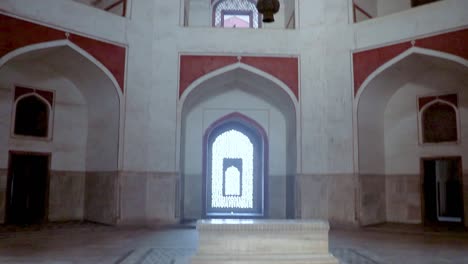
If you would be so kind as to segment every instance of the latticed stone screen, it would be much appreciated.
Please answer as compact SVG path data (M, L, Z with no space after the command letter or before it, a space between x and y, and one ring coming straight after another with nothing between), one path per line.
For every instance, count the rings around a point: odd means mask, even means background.
M214 13L214 27L223 27L227 19L236 19L240 22L244 21L248 24L253 28L258 28L261 26L259 22L259 14L256 8L256 1L242 0L221 0L214 3L213 11Z

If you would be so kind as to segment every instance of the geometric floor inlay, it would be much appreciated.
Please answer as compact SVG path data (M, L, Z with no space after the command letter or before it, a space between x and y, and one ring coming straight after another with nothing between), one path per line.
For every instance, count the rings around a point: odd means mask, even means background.
M163 248L147 248L145 249L141 249L129 252L114 263L117 264L187 264L189 257L196 253L194 249ZM331 253L340 261L340 264L378 264L380 263L353 249L347 248L337 248L331 249Z
M353 249L347 248L335 248L330 250L331 254L332 254L338 259L339 259L341 264L378 264L380 263L363 254Z
M195 254L195 249L166 248L148 248L144 249L140 249L132 251L125 255L120 259L115 262L115 264L180 264L184 264L188 263L189 257Z

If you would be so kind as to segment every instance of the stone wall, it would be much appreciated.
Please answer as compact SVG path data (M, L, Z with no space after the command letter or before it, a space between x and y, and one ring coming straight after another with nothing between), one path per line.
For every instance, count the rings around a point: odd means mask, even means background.
M86 173L82 172L51 171L50 175L49 192L49 202L48 221L54 221L83 220L84 216L85 185Z
M296 187L297 189L297 201L298 205L297 208L297 212L298 218L305 219L328 219L328 180L327 176L313 175L301 175L297 177Z
M363 226L381 223L386 222L386 179L385 175L359 175L359 224Z
M386 175L386 196L387 218L387 222L406 223L422 223L421 214L421 203L420 180L420 175Z
M421 204L420 181L419 175L355 175L299 175L296 184L297 214L300 219L328 219L332 225L349 226L363 226L387 222L406 223L421 223ZM467 208L468 190L465 184L465 208Z
M118 201L119 197L118 172L86 172L85 193L85 209L84 214L86 220L106 224L116 224L118 217Z
M298 215L303 219L328 219L332 225L349 226L356 226L357 224L357 185L357 178L352 174L337 174L333 175L299 175L296 183L297 193L297 204Z
M268 191L269 195L268 200L268 214L269 218L276 219L282 219L286 217L286 177L268 177Z
M120 199L120 218L117 224L124 225L155 225L163 223L173 223L177 221L176 217L177 209L179 206L178 191L179 179L177 173L155 172L120 172L120 186L121 190Z
M147 178L147 203L146 207L147 213L147 220L148 220L154 223L162 222L164 223L177 221L176 216L179 205L178 193L179 179L176 173L154 173Z

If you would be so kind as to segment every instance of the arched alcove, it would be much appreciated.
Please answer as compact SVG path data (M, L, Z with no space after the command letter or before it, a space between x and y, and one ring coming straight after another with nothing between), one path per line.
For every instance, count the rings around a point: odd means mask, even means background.
M111 223L116 220L117 205L115 185L119 163L119 153L121 106L120 102L121 92L115 79L104 66L79 47L68 41L55 41L28 46L11 52L0 59L0 110L2 116L8 116L5 122L0 122L0 142L5 142L10 150L16 150L47 153L51 154L49 205L48 220L53 221L89 219L98 222ZM10 138L9 128L14 116L8 111L12 110L14 88L18 85L34 89L54 91L54 124L51 130L53 136L47 141L43 141L19 138ZM8 154L6 150L0 154L0 167L7 167Z
M14 103L14 117L13 134L21 136L27 136L43 138L48 138L50 133L50 123L51 107L47 101L41 97L35 94L28 94L17 99Z
M269 149L267 154L269 158L268 175L265 175L269 188L269 192L265 197L269 218L285 218L294 216L294 195L293 184L296 171L297 139L296 120L296 104L287 87L279 85L278 80L267 75L262 76L260 71L239 65L236 67L228 67L207 78L202 77L195 87L191 87L182 95L179 107L180 111L181 136L180 141L180 169L182 176L182 217L188 219L197 219L203 216L203 143L204 133L218 120L233 113L238 113L257 123L265 132L269 140Z
M457 110L454 106L447 102L441 101L435 101L423 109L421 115L421 135L422 143L432 143L453 142L457 142L458 138L458 125Z
M468 164L467 143L463 140L468 137L468 123L462 119L468 114L468 94L466 89L468 81L468 63L462 59L451 55L413 48L380 68L366 81L359 91L355 103L355 112L357 139L357 168L361 178L361 192L362 197L374 195L372 201L362 201L361 223L370 224L385 221L411 223L421 223L421 169L421 159L426 157L461 156L464 164ZM418 97L435 96L446 94L458 94L459 102L461 141L448 144L421 144L419 131L421 124L419 118ZM366 186L365 181L373 184Z
M418 136L417 130L418 126L417 117L417 97L461 91L460 100L465 100L463 86L466 82L467 67L457 61L452 61L450 55L446 58L429 54L422 54L418 52L410 52L390 64L382 67L366 81L358 94L355 105L358 135L358 153L359 161L358 168L361 173L386 174L385 152L386 139L391 135L392 128L387 121L387 127L384 121L390 118L409 123L399 125L407 125L412 127L412 137ZM406 118L411 111L412 118L416 118L416 122L412 123ZM407 103L406 109L401 106L403 98ZM418 144L418 139L410 145ZM413 171L418 167L412 166ZM402 135L395 135L396 139ZM389 111L390 107L395 111Z

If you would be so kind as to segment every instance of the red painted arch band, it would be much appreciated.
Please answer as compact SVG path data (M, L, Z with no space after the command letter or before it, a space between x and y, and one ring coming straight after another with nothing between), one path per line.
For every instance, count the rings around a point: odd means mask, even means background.
M2 14L0 14L0 58L17 49L31 45L47 42L67 39L67 32L55 29L19 19ZM117 81L123 93L124 92L126 48L116 45L100 41L90 38L74 34L69 34L68 40L75 44L87 52L106 67L110 71Z
M227 66L234 64L238 62L237 56L218 56L196 55L180 55L180 71L179 94L179 98L194 81L209 73ZM275 77L285 83L298 100L299 98L299 65L298 58L292 57L260 57L248 56L241 58L241 63L254 67Z
M353 54L354 93L355 97L356 96L363 83L371 74L383 65L412 47L413 45L410 40L406 42L368 50L357 52ZM424 38L416 39L413 46L417 47L432 50L454 55L468 60L468 29L464 29L456 31Z

